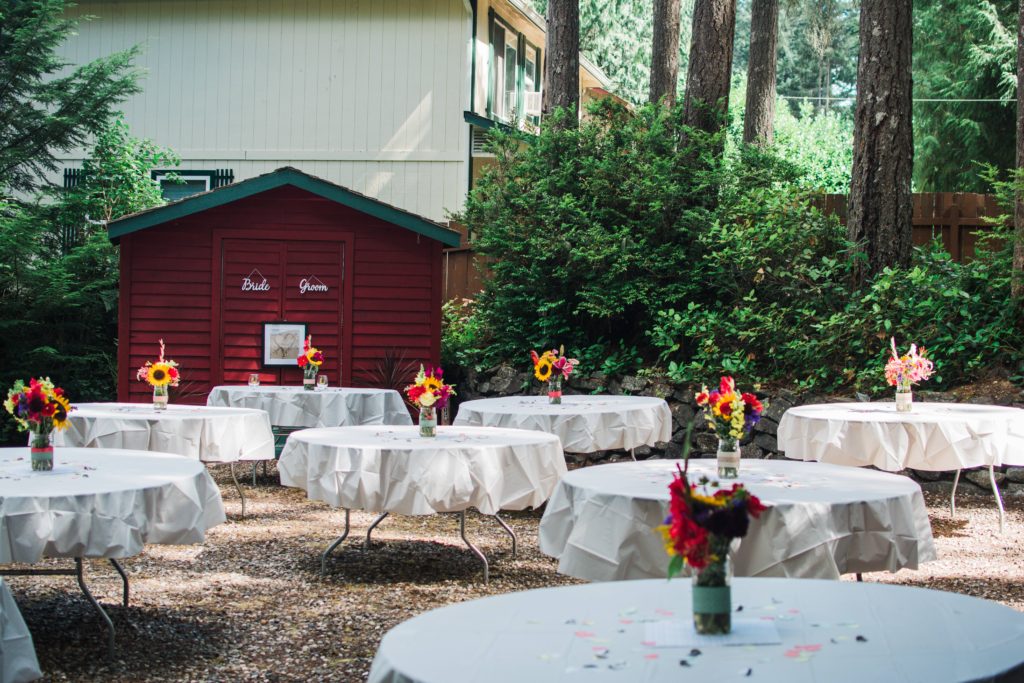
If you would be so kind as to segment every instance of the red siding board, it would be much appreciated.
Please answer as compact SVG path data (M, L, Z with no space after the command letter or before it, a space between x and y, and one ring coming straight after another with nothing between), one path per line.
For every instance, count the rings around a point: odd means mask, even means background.
M316 343L328 356L323 371L337 384L341 367L345 384L358 383L358 373L373 369L389 347L401 348L411 362L437 363L440 334L441 243L293 187L284 187L122 237L119 370L119 399L148 402L151 390L133 377L136 367L157 354L156 338L164 337L169 355L182 365L183 384L171 400L202 404L212 383L242 383L252 371L271 383L298 384L302 379L298 368L261 368L262 322L276 319L283 310L289 319L307 323ZM277 286L265 297L241 291L240 281L255 267ZM313 274L328 286L328 292L298 293L298 281Z

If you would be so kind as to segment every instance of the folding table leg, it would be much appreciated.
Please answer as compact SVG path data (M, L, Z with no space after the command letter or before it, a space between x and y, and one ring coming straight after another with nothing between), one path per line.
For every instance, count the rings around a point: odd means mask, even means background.
M513 529L496 513L492 516L501 526L512 539L512 555L515 559L517 552L517 537Z
M127 608L129 605L129 580L127 575L123 568L115 558L108 558L110 563L115 569L121 577L123 585L123 606Z
M459 513L460 517L460 536L469 549L481 560L484 566L484 582L486 586L489 582L489 565L486 556L473 543L469 541L465 534L465 509Z
M994 475L994 465L990 465L989 470L990 480L993 492L994 493L999 511L999 530L1001 534L1004 532L1004 526L1005 512L1001 496L996 483Z
M86 585L84 579L82 558L75 558L75 575L80 589L104 621L108 631L108 655L110 659L114 659L115 649L115 629L112 621L101 605L93 596Z
M364 543L364 549L367 550L370 548L371 539L371 535L374 529L388 516L389 512L383 512L372 522L368 529Z
M241 501L241 517L245 519L246 504L246 500L242 489L236 476L235 469L235 463L231 462L229 465L230 471L235 487L239 494Z
M958 469L955 476L952 489L950 502L951 518L955 518L956 509L955 502L955 496L962 469Z
M333 542L321 556L321 576L325 576L326 565L326 561L332 552L342 544L349 534L350 530L350 510L346 508L345 511L345 523L343 532L341 536Z

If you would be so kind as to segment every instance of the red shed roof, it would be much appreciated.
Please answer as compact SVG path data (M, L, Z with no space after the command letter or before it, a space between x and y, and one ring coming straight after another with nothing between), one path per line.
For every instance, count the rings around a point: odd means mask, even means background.
M291 185L438 241L450 247L457 247L460 243L460 233L434 221L383 202L340 185L306 173L292 167L283 167L272 172L184 198L168 204L127 215L107 224L108 238L115 243L125 235L159 225L252 196L282 186Z

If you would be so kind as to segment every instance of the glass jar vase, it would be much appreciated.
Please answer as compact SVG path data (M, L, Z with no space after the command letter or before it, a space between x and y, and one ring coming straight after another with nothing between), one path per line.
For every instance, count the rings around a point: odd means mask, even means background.
M907 413L912 411L913 396L910 382L899 382L896 386L896 392L895 396L896 406L896 411L902 413Z
M549 404L557 405L562 403L562 375L553 375L548 381L548 392Z
M717 454L717 463L718 475L720 478L731 479L738 477L740 466L740 447L737 439L727 439L719 438Z
M308 363L303 369L303 389L309 391L315 391L316 387L316 379L318 371L318 367L312 363Z
M730 539L712 536L709 543L712 559L706 566L699 570L695 570L692 576L692 602L694 627L697 634L714 635L728 634L731 630L731 593L732 567L729 555Z
M169 389L167 384L153 385L153 408L157 411L162 411L167 408L169 399Z
M419 416L419 432L421 437L436 437L437 429L436 408L433 406L421 406Z
M33 471L51 471L53 468L53 459L52 430L40 429L31 431L30 442L31 465Z

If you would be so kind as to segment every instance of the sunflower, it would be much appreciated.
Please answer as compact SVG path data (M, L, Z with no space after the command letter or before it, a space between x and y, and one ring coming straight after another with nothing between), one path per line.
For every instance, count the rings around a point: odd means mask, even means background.
M553 366L551 360L543 355L535 366L535 377L540 381L546 381L551 377Z
M423 388L428 391L434 393L439 391L442 385L442 381L433 375L432 375L425 378L422 384Z
M54 427L59 430L68 427L68 415L70 411L70 403L63 395L55 395L52 400L55 410L52 419Z
M153 386L167 386L171 381L170 366L164 362L158 362L150 366L147 377L147 381Z

